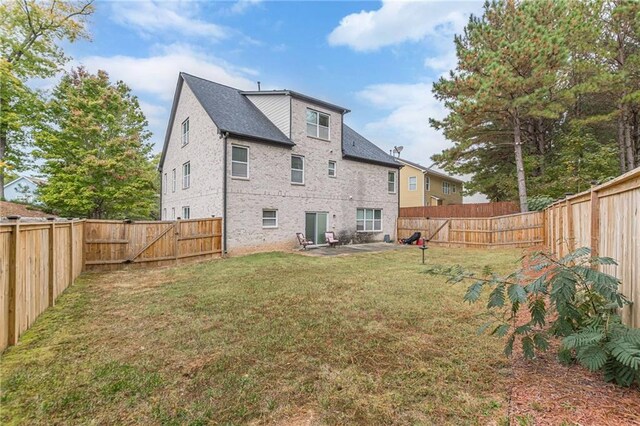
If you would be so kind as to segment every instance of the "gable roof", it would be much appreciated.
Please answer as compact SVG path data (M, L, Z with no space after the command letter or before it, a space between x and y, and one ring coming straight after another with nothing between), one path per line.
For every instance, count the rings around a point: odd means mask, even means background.
M439 172L432 169L424 166L417 163L412 162L402 158L396 158L399 162L413 167L418 169L425 173L437 176L448 179L448 180L453 181L460 183L464 183L464 181L460 179L452 177L444 173Z
M8 188L11 185L22 180L25 180L37 186L42 185L46 183L46 180L32 177L23 176L19 176L19 177L4 185L4 188Z
M345 124L343 124L343 139L342 148L344 157L386 166L398 168L403 165L394 160L395 159L370 141L355 131Z
M183 82L187 84L200 104L221 132L227 132L231 135L245 139L253 139L288 147L296 145L248 99L237 89L181 72L179 76L168 126L165 136L163 150L160 161L160 169L164 162L179 96L181 92Z

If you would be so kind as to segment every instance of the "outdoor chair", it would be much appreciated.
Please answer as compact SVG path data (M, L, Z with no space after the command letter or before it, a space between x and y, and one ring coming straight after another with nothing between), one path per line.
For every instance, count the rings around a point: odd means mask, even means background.
M325 239L327 243L328 243L330 247L335 247L338 243L339 245L339 240L335 238L335 235L333 231L329 231L331 232L325 232Z
M304 234L300 233L296 233L296 236L300 245L306 250L306 248L308 245L312 245L315 243L314 242L305 238Z

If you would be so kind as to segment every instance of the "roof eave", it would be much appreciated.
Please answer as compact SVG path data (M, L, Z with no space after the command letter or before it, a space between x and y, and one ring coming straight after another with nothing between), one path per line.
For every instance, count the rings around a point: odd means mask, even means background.
M363 162L387 167L398 168L398 169L402 167L404 165L397 163L387 162L383 161L366 158L357 156L355 156L348 154L343 154L343 158L355 161Z
M233 131L232 130L220 129L221 133L228 133L229 135L239 139L257 141L277 145L284 147L288 147L289 148L297 145L291 141L284 141L260 137L252 135L245 134Z

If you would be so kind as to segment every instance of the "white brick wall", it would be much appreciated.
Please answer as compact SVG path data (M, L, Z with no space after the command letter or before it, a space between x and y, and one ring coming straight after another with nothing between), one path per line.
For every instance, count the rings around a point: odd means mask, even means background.
M176 217L182 217L182 206L189 206L192 218L216 216L222 216L223 143L218 134L217 128L195 97L187 84L183 84L181 93L176 112L162 172L162 209L163 219L171 219L171 209L175 207ZM191 180L189 189L182 189L182 165L188 160L191 164ZM189 143L182 147L182 122L188 118L190 123ZM176 190L172 193L172 171L175 167L177 176ZM167 188L164 187L164 173L167 173ZM167 217L164 217L165 208Z

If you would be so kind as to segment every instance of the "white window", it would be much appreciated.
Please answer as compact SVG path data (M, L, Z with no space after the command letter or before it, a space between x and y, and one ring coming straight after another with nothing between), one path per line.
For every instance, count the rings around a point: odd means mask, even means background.
M304 156L292 155L291 158L291 183L298 184L304 184Z
M163 210L162 216L162 220L167 220L167 210L165 207Z
M415 176L410 176L408 179L408 190L411 191L416 191L417 189L417 177Z
M271 209L264 209L262 212L262 227L265 228L275 228L278 226L277 215L277 210Z
M183 206L182 209L182 219L190 219L190 206Z
M182 146L186 146L189 142L189 118L187 118L182 124Z
M358 208L357 211L357 225L356 227L357 231L366 232L378 231L382 231L381 221L382 221L382 209L370 209Z
M396 172L388 172L388 192L391 193L396 193Z
M456 191L457 189L455 184L453 184L452 187L452 192L455 193L456 193Z
M176 170L175 167L172 171L172 192L175 192L176 190L176 186L177 182L176 181Z
M336 167L336 161L329 161L328 164L328 173L329 177L336 177L337 172Z
M249 159L248 148L240 146L232 146L232 159L231 176L239 178L247 178L248 180L249 174L249 165L248 167Z
M187 162L183 164L183 189L186 189L190 187L190 162Z
M451 192L451 185L449 182L445 181L443 181L443 193L446 194L450 194Z
M307 135L309 136L327 140L329 140L330 115L316 111L315 110L307 109L306 119L307 127Z
M425 176L425 191L430 191L430 178L429 176Z
M171 219L174 220L176 219L175 208L170 209L172 210L172 215Z
M163 188L163 193L166 194L168 189L167 190L168 182L167 173L164 173Z

